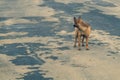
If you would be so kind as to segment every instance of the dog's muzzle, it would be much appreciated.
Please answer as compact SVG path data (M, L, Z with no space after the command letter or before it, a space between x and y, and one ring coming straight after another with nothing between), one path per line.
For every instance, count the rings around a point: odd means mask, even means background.
M73 25L73 27L78 27L75 25Z

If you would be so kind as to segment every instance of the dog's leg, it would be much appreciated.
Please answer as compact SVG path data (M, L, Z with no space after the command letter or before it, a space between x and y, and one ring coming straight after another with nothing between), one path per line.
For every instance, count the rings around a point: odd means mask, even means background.
M82 39L82 46L84 46L84 40L85 36L83 34Z
M78 35L75 35L74 47L76 47L76 46Z
M76 45L78 37L78 30L79 29L75 28L75 36L74 47L76 47Z
M81 50L81 33L79 31L78 36L78 50Z
M89 50L88 45L88 35L86 38L86 50Z

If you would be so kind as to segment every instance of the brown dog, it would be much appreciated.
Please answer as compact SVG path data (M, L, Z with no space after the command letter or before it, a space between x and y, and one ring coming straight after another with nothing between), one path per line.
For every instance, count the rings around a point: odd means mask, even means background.
M82 46L84 46L84 37L86 40L86 50L89 50L88 45L88 39L90 35L91 31L91 26L83 21L80 16L78 19L75 17L74 16L74 20L75 34L75 40L74 47L76 47L77 39L78 41L78 50L82 49L80 48L81 40L82 37Z

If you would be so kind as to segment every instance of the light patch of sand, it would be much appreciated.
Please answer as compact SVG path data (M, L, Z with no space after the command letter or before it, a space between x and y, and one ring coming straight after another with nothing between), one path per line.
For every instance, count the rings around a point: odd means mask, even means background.
M21 43L37 43L40 39L42 38L36 37L21 37L23 38L10 39L8 39L0 40L0 44L8 44ZM36 42L36 41L37 41L37 42Z
M42 7L30 6L32 7L27 7L25 14L25 16L36 16L49 17L56 14L56 13L54 9L49 7ZM32 10L31 11L31 9L32 9Z
M93 9L91 8L99 9L97 10L103 11L101 13L109 15L113 15L117 17L118 18L120 18L120 0L102 0L104 1L108 1L106 2L111 3L116 6L102 6L98 5L94 2L93 2L90 0L89 4L85 4L87 3L83 4L86 6L85 11L83 7L83 12L86 11L87 12L91 10ZM82 11L81 9L80 11Z
M109 60L104 59L102 60L97 56L96 58L94 55L94 57L90 55L77 55L73 57L72 58L73 62L74 60L74 64L79 65L84 68L84 66L89 66L85 69L84 70L87 76L88 75L92 77L88 77L89 79L96 80L102 80L100 79L105 80L113 80L114 79L119 80L120 78L119 76L120 70L117 69L120 67L120 64L115 63L114 60L112 63L112 59L110 63Z
M59 19L54 17L44 17L46 18L42 19L42 21L46 21L53 22L59 22Z
M10 39L6 39L0 40L0 44L8 44L21 43L40 43L40 42L44 44L47 44L48 41L53 40L58 40L59 41L63 39L57 39L53 37L20 37L22 38Z
M15 71L15 68L13 64L8 61L11 59L12 59L12 57L2 54L0 54L0 79L3 80L9 79L10 80L17 80L15 79L19 76L20 78L20 74Z
M15 57L8 56L3 54L0 54L0 76L1 80L7 80L5 79L14 80L18 80L16 79L24 76L22 75L28 72L33 70L31 70L27 68L31 66L25 66L23 65L19 66L18 64L18 66L11 63L10 60L15 59Z
M56 32L57 35L60 35L64 36L69 35L74 35L74 31L72 32L68 32L64 30L59 31L61 32Z
M75 11L79 12L75 14L77 15L81 15L85 13L89 13L91 11L95 9L93 8L91 8L88 4L84 4L84 6L76 9ZM91 5L91 4L90 3L90 5ZM94 4L93 3L93 5L94 5Z
M20 66L13 66L16 73L23 74L27 73L28 72L33 71L27 68L31 66L26 66L22 65Z
M0 26L8 25L8 26L16 24L34 24L39 22L35 21L32 21L25 19L16 18L13 18L0 22Z
M40 4L41 5L45 2L42 0L18 0L16 1L2 1L1 6L5 9L3 10L1 11L0 14L1 17L23 17L36 16L49 17L55 14L56 13L53 8L47 7L48 6L43 7L43 5L41 8ZM9 9L7 8L6 7L9 7ZM4 7L5 5L5 8Z
M0 36L4 37L9 36L18 36L27 35L29 33L25 32L11 32L7 33L3 33L5 34L1 33Z
M90 4L94 4L95 3L90 0L64 0L66 1L58 0L54 0L57 2L66 4L75 3L83 3L85 6L79 8L75 8L75 11L79 12L74 14L77 15L81 15L85 13L87 13L92 10L94 10L90 7L89 7L88 3L86 6L85 4L87 4L84 2L89 2ZM64 18L67 19L69 21L71 19ZM64 17L66 17L65 15ZM71 6L72 6L72 5L71 4Z
M95 45L90 47L93 49L86 51L82 48L82 50L81 51L77 51L77 49L74 49L72 48L68 50L59 50L53 49L52 53L51 55L59 57L58 58L57 60L53 60L49 58L50 59L46 59L46 57L50 56L50 55L46 55L38 56L43 59L46 63L45 63L41 66L40 70L47 71L44 76L47 77L51 77L55 79L53 80L90 80L88 79L93 80L114 80L112 79L118 80L120 79L119 76L120 71L119 69L120 65L119 62L120 58L118 57L114 58L106 56L109 52L108 53L109 49L105 46L101 46ZM66 41L62 46L66 46L71 47L72 42ZM93 36L92 34L92 38L94 38ZM55 45L57 44L53 44L53 46ZM39 51L38 54L40 53ZM107 32L106 34L108 34ZM62 54L59 54L60 53Z
M102 46L97 47L97 45L94 45L93 49L89 51L85 51L83 50L79 51L71 49L72 50L66 50L62 51L56 50L53 49L52 55L59 57L59 59L55 60L49 59L44 58L51 55L43 55L38 57L42 57L43 61L44 59L46 63L43 64L40 68L40 70L47 71L44 76L47 77L51 77L55 80L90 80L88 79L93 80L114 80L112 79L118 80L120 79L119 76L120 71L119 69L120 65L119 62L120 58L118 57L119 59L115 60L113 58L109 57L106 56L108 49L104 47L100 47ZM68 44L66 41L65 45ZM62 54L57 54L60 53ZM102 48L102 52L101 50Z
M91 1L89 0L63 0L65 1L61 0L54 0L57 2L66 4L73 3L83 3L87 1Z
M83 8L77 9L75 10L79 12L79 16L81 14L82 16L83 13L87 13L95 8L95 9L99 9L98 10L102 11L103 14L111 15L115 15L116 17L120 18L120 1L118 0L104 0L102 1L106 1L113 4L114 5L116 6L111 7L107 6L109 7L105 6L101 6L97 5L96 4L94 1L90 0L74 0L76 1L70 0L63 1L59 0L54 0L57 2L66 4L73 3L84 3L85 6ZM85 2L89 2L90 3L85 3ZM77 13L76 15L78 15Z
M73 17L70 17L72 16L64 13L65 14L59 17L67 21L68 22L72 22L73 21Z
M48 77L53 77L54 79L55 80L88 80L80 73L82 72L76 71L78 70L70 66L64 65L59 64L61 63L54 63L54 61L52 62L47 63L42 66L41 67L42 70L48 71L45 76Z
M67 33L67 31L63 30L59 32L56 33L59 35L66 35Z
M108 47L114 51L120 53L120 43L119 39L120 37L118 36L112 36L108 34L110 33L100 30L94 30L91 35L92 37L93 35L93 38L98 40L102 42L103 43L107 43L108 44L107 47Z
M120 0L102 0L105 1L115 4L114 5L120 6Z
M120 18L120 6L112 7L107 7L97 6L96 8L104 12L101 13L109 15L113 15L117 17L118 18Z

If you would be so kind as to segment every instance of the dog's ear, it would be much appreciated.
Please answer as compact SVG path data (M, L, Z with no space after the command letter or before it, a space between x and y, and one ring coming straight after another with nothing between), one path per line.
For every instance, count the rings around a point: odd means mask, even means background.
M81 16L79 16L78 19L78 24L81 20Z
M79 16L78 19L81 19L81 16Z
M76 22L77 24L77 20L76 17L73 18L75 24Z

